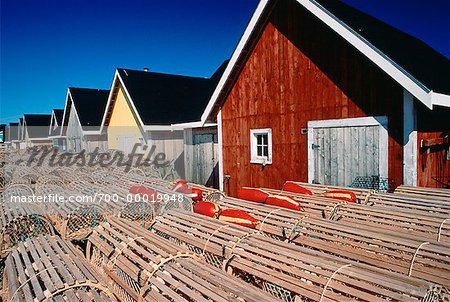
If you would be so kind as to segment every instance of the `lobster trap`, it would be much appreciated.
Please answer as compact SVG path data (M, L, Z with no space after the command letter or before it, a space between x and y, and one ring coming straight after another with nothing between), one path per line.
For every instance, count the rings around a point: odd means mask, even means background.
M254 285L285 301L291 301L297 299L304 301L323 301L323 299L338 301L349 300L361 301L390 300L397 301L401 295L401 300L412 301L419 301L427 295L429 290L435 283L421 280L364 264L351 260L320 252L316 250L269 238L260 232L235 225L231 225L218 220L214 220L201 215L173 211L157 218L152 228L155 233L166 238L173 238L173 242L179 242L180 246L186 246L202 255L208 253L214 255L217 262L211 263L220 266L225 271Z
M104 281L85 260L79 251L75 247L56 236L40 236L32 239L28 238L24 242L20 242L11 252L5 262L3 296L5 301L103 301L118 301L109 289Z
M230 300L245 301L274 301L271 297L255 288L249 288L246 283L232 278L218 269L205 264L200 257L186 249L158 236L143 228L138 228L133 224L124 220L118 219L110 222L106 222L95 228L94 232L89 238L87 249L87 257L92 264L107 277L115 293L121 300L130 302L137 301L224 301Z

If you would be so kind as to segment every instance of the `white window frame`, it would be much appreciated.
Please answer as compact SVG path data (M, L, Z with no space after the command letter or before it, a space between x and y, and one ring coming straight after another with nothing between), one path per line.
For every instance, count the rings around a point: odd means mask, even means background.
M251 129L250 132L250 148L251 156L250 163L253 164L261 164L263 165L272 164L272 129L270 128L265 128L261 129ZM257 135L261 135L259 134L267 134L268 136L268 156L257 156Z
M335 119L325 120L308 121L308 163L308 183L313 183L315 171L314 160L314 151L312 147L313 141L313 130L317 128L344 127L367 126L380 126L379 139L379 169L380 177L388 178L388 169L389 165L388 158L388 143L389 139L388 132L388 120L387 116L371 116L367 117L355 118Z

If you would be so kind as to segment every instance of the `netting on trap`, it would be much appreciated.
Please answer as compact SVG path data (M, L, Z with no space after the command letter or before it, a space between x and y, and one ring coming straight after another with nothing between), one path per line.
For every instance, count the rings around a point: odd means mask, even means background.
M441 286L432 286L428 291L421 301L422 302L442 302L446 301L443 297L449 294L449 290Z
M51 214L47 215L57 231L58 231L63 239L78 240L83 240L91 233L93 228L106 218L104 208L98 205L82 204L74 208L67 208L68 204L58 204L53 207L59 207L59 209L55 209Z
M138 301L132 296L132 294L127 291L122 284L123 283L112 282L111 286L117 297L118 296L120 300L120 301L129 302L134 302ZM114 272L118 276L114 276L110 278L119 278L126 281L124 281L128 286L133 288L133 284L129 284L131 283L135 283L129 276L117 267L115 267ZM139 292L139 290L136 291Z
M182 210L190 212L194 211L193 210L193 204L191 199L181 194L177 194L172 192L160 190L158 194L155 201L149 202L152 204L155 216L160 216L167 212L173 210Z
M2 213L2 220L7 222L1 226L0 249L0 256L2 257L6 255L12 247L13 248L18 243L28 238L35 237L44 234L54 235L54 230L52 224L41 214L36 214L31 211L27 211L19 214L16 209L14 214L10 208L6 207L3 212L7 212L10 211L10 213Z
M159 172L155 167L154 165L141 165L143 166L133 168L128 171L127 174L131 176L132 175L133 175L145 178L153 178L157 179L162 177L161 176Z
M226 195L222 192L218 191L215 191L211 192L203 192L203 200L207 201L216 202L217 202L226 197Z
M155 217L154 205L150 202L142 201L143 202L136 201L132 201L134 202L127 203L120 209L119 213L119 217L120 217L129 221L135 222L139 223L142 227L147 228L151 223Z
M296 295L292 294L293 293L288 290L287 290L282 287L272 283L263 280L262 285L262 289L266 292L275 297L283 301L290 302L295 302L296 298Z
M389 179L384 177L378 176L367 176L363 177L361 176L357 176L349 186L349 187L367 189L375 190L379 192L387 192L392 188L392 184L390 183Z

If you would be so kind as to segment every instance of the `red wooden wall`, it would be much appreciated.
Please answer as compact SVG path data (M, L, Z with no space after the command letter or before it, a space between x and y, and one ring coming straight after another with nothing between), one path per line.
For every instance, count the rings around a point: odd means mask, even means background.
M294 1L279 1L270 17L268 22L222 107L223 135L223 156L224 174L231 176L229 183L225 183L225 189L231 195L236 195L239 188L247 185L280 188L286 180L307 181L307 135L301 133L301 129L307 127L307 121L312 120L387 115L389 120L389 177L399 184L402 180L402 89L385 74L318 20L305 11ZM273 128L273 164L267 166L263 169L261 165L250 164L250 132L251 128Z

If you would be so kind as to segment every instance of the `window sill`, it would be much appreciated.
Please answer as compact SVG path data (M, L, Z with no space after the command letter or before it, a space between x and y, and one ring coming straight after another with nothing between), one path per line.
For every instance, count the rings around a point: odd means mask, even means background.
M256 160L251 160L250 163L251 164L269 165L273 164L272 163L272 161L268 161L264 162L263 160L258 160L254 159Z

